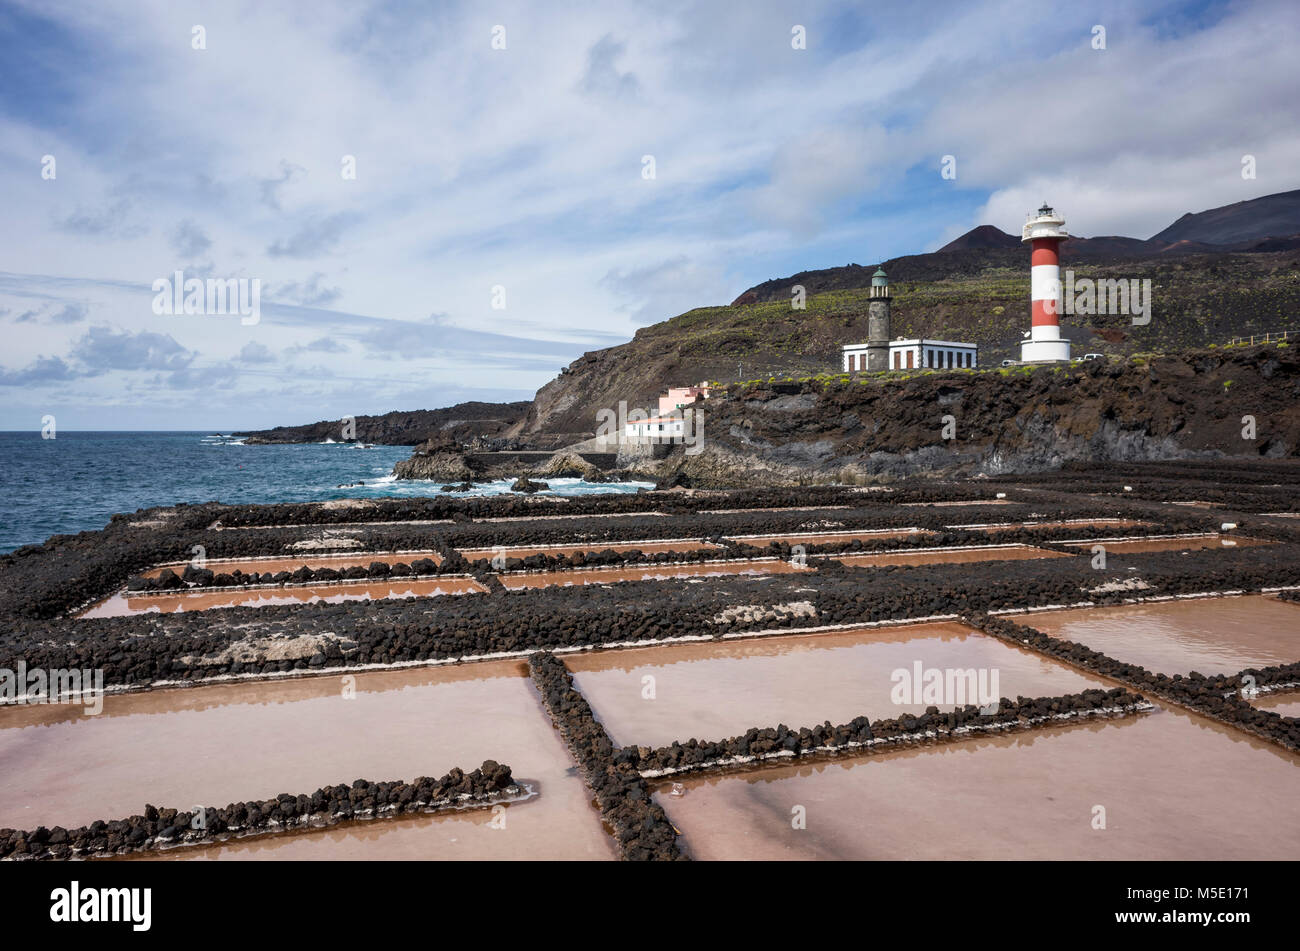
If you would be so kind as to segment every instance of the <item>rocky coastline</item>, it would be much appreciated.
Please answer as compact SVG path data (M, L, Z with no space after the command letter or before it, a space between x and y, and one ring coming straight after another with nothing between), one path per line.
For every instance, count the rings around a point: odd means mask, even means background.
M530 464L506 453L502 459L442 436L421 445L393 469L395 477L451 484L510 478L580 477L588 481L651 481L662 487L732 488L833 484L886 484L909 478L997 477L1054 471L1069 463L1207 461L1220 458L1283 459L1300 455L1300 418L1292 411L1300 378L1300 353L1285 343L1140 356L1121 362L1091 361L1069 365L879 374L826 373L721 386L704 403L698 445L649 445L620 440L601 445L603 466L585 459L579 442ZM1243 439L1243 415L1253 419L1254 435ZM512 439L512 448L527 447L528 434ZM539 429L534 435L549 442L555 436Z

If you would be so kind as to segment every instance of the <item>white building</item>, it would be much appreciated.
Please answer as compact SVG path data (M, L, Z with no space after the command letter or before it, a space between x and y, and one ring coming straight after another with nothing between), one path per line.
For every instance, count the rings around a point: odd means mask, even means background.
M639 442L653 440L682 439L686 434L686 423L681 415L668 416L629 421L625 425L624 435L626 439Z
M846 345L842 346L843 356L843 372L849 373L868 370L868 343Z
M893 340L889 344L889 370L973 368L977 366L978 346L973 343L918 338ZM867 369L867 343L843 345L843 372L856 372Z

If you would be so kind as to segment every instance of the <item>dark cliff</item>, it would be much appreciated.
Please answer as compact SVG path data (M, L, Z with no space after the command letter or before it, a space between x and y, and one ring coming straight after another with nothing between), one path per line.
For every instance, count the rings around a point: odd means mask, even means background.
M432 439L448 439L462 443L469 442L478 437L489 438L496 437L523 418L531 403L523 401L512 403L467 402L436 410L398 411L376 416L355 416L355 440L361 442L388 445L416 445ZM326 420L299 426L283 426L268 430L235 433L246 438L248 444L340 442L344 440L344 420Z
M853 378L835 375L789 382L739 385L705 403L702 451L690 456L677 446L667 459L655 465L655 475L693 485L773 484L830 481L855 482L932 472L969 476L1052 469L1074 460L1135 461L1229 457L1278 458L1300 455L1300 347L1272 344L1063 366L984 371L918 372L908 375Z

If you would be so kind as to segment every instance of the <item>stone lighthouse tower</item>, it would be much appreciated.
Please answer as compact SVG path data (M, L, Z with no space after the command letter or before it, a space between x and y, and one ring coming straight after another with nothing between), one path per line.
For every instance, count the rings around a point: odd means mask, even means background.
M891 338L890 315L890 295L888 278L882 267L872 275L868 308L868 332L867 369L871 373L889 370L889 346Z

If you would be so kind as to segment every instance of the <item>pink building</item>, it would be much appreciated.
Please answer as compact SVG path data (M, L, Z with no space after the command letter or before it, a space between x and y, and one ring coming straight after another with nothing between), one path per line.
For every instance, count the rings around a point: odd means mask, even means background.
M659 415L663 416L674 411L678 411L702 399L708 398L709 390L706 382L697 386L677 387L669 387L665 395L659 396Z

